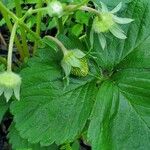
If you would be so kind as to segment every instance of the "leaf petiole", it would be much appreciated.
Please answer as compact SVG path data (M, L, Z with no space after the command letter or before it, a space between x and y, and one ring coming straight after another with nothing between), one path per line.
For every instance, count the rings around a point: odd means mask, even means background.
M13 27L12 32L10 38L9 47L8 52L7 65L7 71L12 71L12 57L13 49L13 45L14 41L17 28L18 24L18 21L16 21Z
M45 38L47 38L51 40L57 44L61 49L64 55L69 51L65 48L65 47L57 38L50 36L45 36Z

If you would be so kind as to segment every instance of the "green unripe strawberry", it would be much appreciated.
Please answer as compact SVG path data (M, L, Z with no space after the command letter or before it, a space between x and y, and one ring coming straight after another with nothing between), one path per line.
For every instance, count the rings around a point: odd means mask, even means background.
M81 76L84 77L88 74L89 69L87 61L85 57L85 54L81 51L77 49L73 50L71 50L66 52L64 55L64 57L61 63L62 66L65 72L66 76L69 76L70 74L74 74L73 75L81 77Z
M81 68L76 67L72 67L71 71L71 75L72 74L76 76L83 77L87 76L88 72L89 72L89 68L87 60L84 56L83 58L80 59L81 64Z
M101 16L101 18L97 17L96 16L93 22L93 30L98 33L102 32L106 32L109 31L109 30L115 23L113 20L112 14L110 13L102 13Z
M116 13L121 9L122 5L122 3L119 3L113 10L109 11L109 10L105 4L101 2L100 1L101 5L101 11L99 15L95 17L93 23L92 30L99 34L102 33L108 32L109 31L116 37L120 39L124 39L123 40L127 38L124 32L120 27L118 24L127 24L132 22L134 20L130 18L122 18L117 16ZM102 39L101 37L101 39L102 44L103 42L102 47L104 43L104 38Z

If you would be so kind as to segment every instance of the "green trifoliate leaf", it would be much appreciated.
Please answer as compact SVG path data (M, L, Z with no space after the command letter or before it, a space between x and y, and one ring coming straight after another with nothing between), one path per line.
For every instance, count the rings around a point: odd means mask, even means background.
M148 100L150 95L149 94L150 86L147 94L145 91L147 87L146 82L150 82L150 77L149 73L144 72L145 77L140 80L142 73L126 71L121 74L117 80L120 82L119 89L114 83L110 82L105 82L101 87L98 93L96 102L93 111L91 119L90 128L89 126L88 136L92 144L92 150L108 149L115 150L126 149L139 150L143 149L148 150L150 147L149 138L150 140L150 128L149 130L150 122L150 108L150 104ZM125 78L128 78L128 81L126 82ZM124 82L126 84L121 84Z
M28 67L22 70L21 74L23 81L21 93L21 102L14 101L11 106L11 111L14 116L14 120L16 124L16 128L19 132L22 137L32 143L37 143L39 142L43 145L47 146L55 142L59 144L63 144L67 142L73 142L75 138L80 135L89 117L93 104L97 90L94 79L90 77L88 77L81 79L70 78L70 83L64 91L64 85L62 79L63 77L60 66L52 62L51 57L43 57L34 57L30 62ZM40 52L45 53L44 56L47 56L51 51L44 49Z

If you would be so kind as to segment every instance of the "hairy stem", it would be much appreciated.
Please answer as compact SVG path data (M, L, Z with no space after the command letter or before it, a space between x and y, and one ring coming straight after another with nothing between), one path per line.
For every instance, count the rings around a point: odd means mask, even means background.
M40 37L41 36L39 36L34 32L28 28L28 27L23 21L23 19L18 19L17 16L7 9L2 3L1 1L0 3L0 9L1 9L6 12L11 16L14 21L18 21L18 24L23 27L24 27L26 31L27 31L34 36L35 40L42 41ZM86 11L91 12L99 16L100 16L100 12L92 8L85 6L80 6L82 7L78 7L79 10L82 10ZM61 42L57 39L50 36L46 36L48 37L56 43L57 43L59 47L60 47L64 54L66 54L67 50ZM67 8L67 12L70 8L71 12L74 8L77 8L77 7L77 5L70 5L65 8L66 10ZM28 13L31 15L34 11L32 10ZM46 7L47 8L44 8L41 10L45 9L44 10L48 8Z
M41 42L42 43L43 42L41 38L34 32L29 28L28 27L24 22L20 21L19 20L19 25L23 27L24 27L24 29L32 35L35 39L36 40Z
M30 11L30 14L32 14L40 12L48 11L48 7L40 8L40 7L36 9Z
M7 12L6 12L1 9L1 4L0 6L0 10L7 25L10 32L12 31L12 24L9 17L8 16ZM24 57L24 55L22 51L22 47L20 43L18 38L16 36L15 39L15 43L21 58L21 61ZM0 1L0 3L1 3L1 2Z
M37 18L36 28L36 32L37 36L40 36L40 31L42 16L42 12L40 11L38 11ZM34 44L33 52L35 55L36 50L38 47L38 43L36 40ZM39 0L38 3L37 7L38 9L42 7L42 0Z
M56 43L61 49L64 55L69 51L65 48L65 47L57 38L50 36L45 36L45 38L47 38Z
M90 12L95 14L99 16L100 16L100 12L95 9L94 9L90 7L85 6L81 6L79 9L81 10Z
M11 71L12 69L12 57L13 49L13 45L14 41L17 28L18 24L18 21L16 22L15 23L12 30L10 38L9 47L8 51L7 64L7 71Z
M9 15L15 22L18 21L18 24L23 27L25 28L25 30L29 32L35 39L36 40L40 41L41 42L42 42L41 38L39 36L38 37L36 33L29 29L27 25L21 20L23 19L20 19L8 9L4 6L2 2L0 0L0 10L4 11L7 15L8 16Z
M78 10L87 11L96 15L100 17L100 12L95 9L92 8L87 6L83 6L77 7L77 5L69 5L65 7L65 10L68 10L72 11L78 9Z
M25 30L21 27L20 26L22 41L22 45L23 49L24 57L29 57L29 52L27 43L26 38L26 34ZM16 10L17 17L21 18L22 16L22 11L21 7L20 0L15 0Z
M64 29L63 28L63 23L62 18L57 18L56 16L56 20L58 29L58 34L62 34Z
M18 18L15 14L10 11L8 11L10 10L6 8L4 4L3 6L3 4L0 0L0 9L1 11L6 13L7 15L11 16L12 19L17 21L18 19Z

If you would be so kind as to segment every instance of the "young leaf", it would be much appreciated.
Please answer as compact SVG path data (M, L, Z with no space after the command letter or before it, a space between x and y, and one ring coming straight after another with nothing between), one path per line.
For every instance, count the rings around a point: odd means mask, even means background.
M78 23L88 25L89 19L90 19L90 15L87 13L81 11L77 11L75 17L75 18Z
M82 33L83 29L83 25L79 24L75 24L72 28L71 31L73 35L78 36Z

